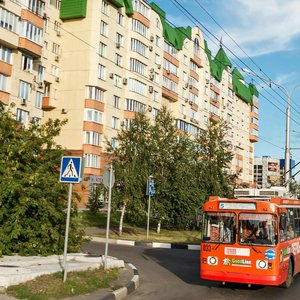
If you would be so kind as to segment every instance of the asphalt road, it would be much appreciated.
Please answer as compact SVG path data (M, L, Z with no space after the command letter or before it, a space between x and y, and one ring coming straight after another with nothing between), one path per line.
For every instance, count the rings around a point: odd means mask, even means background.
M293 285L290 289L285 289L278 287L253 286L249 289L246 285L232 284L227 284L224 286L218 282L204 281L199 278L199 251L192 250L148 248L116 245L109 245L108 254L133 264L138 269L140 277L140 287L128 296L129 300L179 300L207 299L211 300L218 299L230 299L235 300L244 299L254 299L258 300L265 299L281 299L298 300L300 296L300 275L296 276ZM104 243L89 242L84 244L82 250L95 254L104 254Z

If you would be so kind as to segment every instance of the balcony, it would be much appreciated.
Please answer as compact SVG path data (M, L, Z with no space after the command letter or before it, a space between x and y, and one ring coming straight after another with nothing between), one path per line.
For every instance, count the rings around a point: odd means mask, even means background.
M17 49L19 42L19 35L16 33L6 29L2 27L0 27L0 43L3 45L8 47L12 49Z
M42 54L42 46L39 45L31 41L26 38L20 37L18 47L25 52L29 53L31 55L35 58L40 58Z
M172 102L177 102L179 98L178 93L172 91L164 87L162 89L162 93L163 97L164 97Z
M10 94L6 92L2 91L0 91L0 102L5 105L8 105L9 103L9 96Z
M56 100L55 100L49 96L44 96L42 99L42 109L46 111L52 110L57 107Z
M0 61L0 69L2 74L6 76L11 76L12 72L12 65L5 62L4 61Z
M258 142L258 136L256 136L252 134L250 134L249 137L250 142L255 143L253 142Z

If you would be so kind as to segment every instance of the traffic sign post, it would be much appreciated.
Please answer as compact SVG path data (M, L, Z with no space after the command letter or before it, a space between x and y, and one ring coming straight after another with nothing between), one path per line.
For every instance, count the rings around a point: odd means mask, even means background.
M64 251L63 261L64 275L63 280L65 283L67 276L67 258L68 236L69 232L70 214L71 207L72 189L72 183L76 183L80 182L81 164L82 158L80 157L64 156L61 161L60 176L60 182L67 183L69 183L68 204L67 211L66 228L65 232Z
M154 179L150 176L148 181L147 182L147 189L146 193L148 196L148 204L147 221L147 234L146 239L148 240L149 235L149 231L150 215L151 197L153 196L155 192Z

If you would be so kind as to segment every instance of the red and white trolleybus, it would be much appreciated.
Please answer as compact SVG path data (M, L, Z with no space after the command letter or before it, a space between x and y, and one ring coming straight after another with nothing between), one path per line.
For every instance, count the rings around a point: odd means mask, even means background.
M234 282L239 283L269 285L289 287L293 281L293 276L300 271L300 200L281 198L257 199L222 199L213 195L203 206L204 215L200 256L200 276L204 279L224 282Z

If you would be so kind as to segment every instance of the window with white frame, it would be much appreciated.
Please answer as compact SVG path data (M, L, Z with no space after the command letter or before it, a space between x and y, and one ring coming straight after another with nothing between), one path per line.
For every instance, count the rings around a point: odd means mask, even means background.
M197 38L195 38L194 41L194 55L196 56L200 56L200 49L199 42Z
M21 63L21 70L27 71L28 72L32 72L33 60L33 58L32 57L28 55L22 54Z
M0 45L0 60L1 60L9 64L13 63L12 62L12 49L9 48L3 45Z
M100 25L100 34L107 37L108 35L108 24L105 22L101 20Z
M175 82L164 76L163 77L163 86L166 88L175 92L177 91L177 84Z
M25 128L28 127L29 121L29 112L18 108L16 112L16 120L22 124Z
M52 49L52 53L57 54L55 55L60 55L61 53L61 48L59 44L53 42Z
M155 45L159 47L161 46L161 39L157 34L155 37Z
M211 104L210 105L210 112L214 114L219 116L219 109L215 106Z
M54 6L55 8L59 9L60 7L61 0L50 0L50 2L49 0L50 4Z
M39 126L41 122L41 118L36 117L32 117L31 120L31 121L34 125Z
M131 91L139 94L142 95L146 96L146 90L147 92L146 86L147 85L138 80L133 78L129 78L128 87L129 91Z
M37 82L42 82L44 81L45 67L44 67L41 65L38 66Z
M195 94L190 92L188 97L189 101L191 101L193 103L197 103L198 101L198 96Z
M101 11L103 14L108 15L109 7L108 3L106 1L102 1L101 7Z
M100 64L98 66L98 78L102 80L105 80L106 76L106 67Z
M160 56L159 54L155 53L155 59L154 57L155 64L160 64L161 63Z
M99 55L102 57L106 57L106 53L107 45L101 42L99 44Z
M117 53L115 55L115 64L119 66L123 65L122 64L122 56Z
M51 65L51 74L56 77L59 77L59 72L60 70L58 69L60 68L54 65Z
M120 97L119 97L115 95L113 95L112 102L113 107L118 108L120 107Z
M100 168L100 156L95 154L87 153L83 155L85 156L84 157L85 167L98 168Z
M93 86L88 86L87 89L88 93L87 98L90 99L95 100L101 102L103 102L104 98L104 91L97 87Z
M0 26L6 29L11 31L16 32L18 31L19 18L20 17L16 15L7 10L2 7L0 7Z
M171 56L176 57L176 56L178 52L173 46L165 41L164 44L164 51L170 54Z
M168 60L164 58L163 61L163 67L169 72L176 75L177 77L177 70L178 72L176 65L175 65Z
M0 90L5 91L6 91L7 77L0 73Z
M229 88L228 87L227 92L228 95L231 99L233 97L233 93L231 89Z
M130 58L130 71L132 71L138 73L142 75L145 75L147 66L145 64L138 60L133 58Z
M39 109L43 108L42 107L42 103L43 93L39 92L36 92L35 107Z
M134 0L133 3L133 10L137 12L138 12L144 16L149 19L149 9L144 3L144 1L138 0Z
M44 10L44 6L45 6L44 2L40 0L29 0L28 3L28 9L34 13L39 15L41 16Z
M155 102L159 102L159 95L158 91L156 91L154 90L152 94L152 100Z
M156 28L160 29L161 27L161 22L159 18L156 18Z
M142 103L136 100L132 99L126 99L125 104L125 110L136 112L143 112L145 109L145 104Z
M117 32L116 35L116 43L120 45L123 45L123 35Z
M111 145L113 149L116 149L118 146L118 140L116 138L112 138L111 141Z
M96 146L101 146L101 134L97 132L93 131L85 131L84 134L84 143Z
M85 121L89 121L102 124L102 112L99 112L101 111L95 109L85 108L84 111L84 119Z
M113 78L114 86L119 87L121 87L121 76L120 76L116 74L115 73Z
M117 14L117 24L122 25L124 25L124 15L122 15L119 11Z
M138 20L134 19L132 19L132 29L133 31L138 33L144 36L145 37L146 37L148 32L148 28L142 23Z
M119 118L118 118L114 116L112 118L112 128L115 129L119 129Z
M21 80L19 80L19 84L18 97L22 99L29 99L30 92L31 88L31 84Z
M213 100L218 101L219 101L219 96L216 92L211 90L211 92L210 96Z
M190 86L195 87L196 87L198 82L197 81L194 77L190 76L188 81Z
M142 55L142 56L146 56L147 50L148 47L145 44L138 40L133 38L131 38L131 51L137 52L138 53Z
M21 37L24 37L37 44L41 45L42 41L42 34L43 30L40 28L26 21L21 21L20 24L21 27L20 34Z
M198 71L198 66L192 61L190 61L190 69L197 73Z
M59 35L61 32L61 23L57 21L54 21L54 31Z

